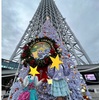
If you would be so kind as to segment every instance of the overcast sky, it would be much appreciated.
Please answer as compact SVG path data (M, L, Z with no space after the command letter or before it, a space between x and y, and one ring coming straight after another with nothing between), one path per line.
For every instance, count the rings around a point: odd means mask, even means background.
M77 38L80 42L83 47L92 61L96 63L97 62L99 62L99 0L55 0L56 4L58 8L62 14L65 19L66 17L66 20L71 29L74 33ZM2 58L7 59L9 59L10 58L18 43L25 31L37 8L41 0L2 0Z

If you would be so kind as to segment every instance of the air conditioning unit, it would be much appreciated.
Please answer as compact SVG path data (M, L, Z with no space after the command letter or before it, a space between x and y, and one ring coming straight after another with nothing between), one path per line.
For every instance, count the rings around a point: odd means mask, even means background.
M95 88L94 91L95 93L99 93L99 88Z

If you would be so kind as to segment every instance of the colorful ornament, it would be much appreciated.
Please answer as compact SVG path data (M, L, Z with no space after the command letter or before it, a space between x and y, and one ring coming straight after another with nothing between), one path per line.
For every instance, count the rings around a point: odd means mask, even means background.
M61 56L62 59L64 59L64 56Z
M83 96L84 100L90 100L88 96L84 95L86 96Z
M56 48L56 49L60 47L56 44L54 44L54 48Z
M23 52L21 56L21 58L25 58L27 55L27 54Z
M23 48L23 50L29 50L29 46L27 45L26 44Z
M82 91L80 92L85 93L85 90L83 89L80 90Z
M46 89L48 87L45 86L42 88Z
M74 68L74 65L71 65L70 68Z
M70 54L66 55L69 57L70 57Z
M82 75L80 78L81 79L83 79Z
M70 95L72 92L73 91L70 91Z
M52 84L52 79L47 79L48 84Z
M31 66L33 66L35 62L35 60L31 60L30 63Z
M55 54L55 50L53 49L50 50L51 55Z

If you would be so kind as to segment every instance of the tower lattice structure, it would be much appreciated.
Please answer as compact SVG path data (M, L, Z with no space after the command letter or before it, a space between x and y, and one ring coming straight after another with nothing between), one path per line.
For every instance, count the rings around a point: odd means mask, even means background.
M56 34L59 35L59 36L68 52L70 53L71 57L72 60L78 65L90 64L92 63L90 59L82 47L80 43L77 39L72 31L66 22L65 19L60 12L57 7L54 0L41 0L41 1L36 11L27 28L18 44L10 59L11 61L18 62L20 58L20 54L22 53L22 47L27 43L33 39L35 39L41 31L41 28L45 21L46 21L46 17L48 16L50 21L55 28L57 32Z

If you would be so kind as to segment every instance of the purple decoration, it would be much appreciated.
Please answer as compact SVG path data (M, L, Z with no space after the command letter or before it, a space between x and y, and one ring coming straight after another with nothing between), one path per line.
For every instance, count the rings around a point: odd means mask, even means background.
M14 94L13 93L12 100L18 100L19 95L24 91L21 89L17 90Z
M53 79L58 80L66 78L64 77L68 75L69 75L70 71L70 70L67 66L61 65L60 64L60 69L58 70L54 68L53 69L49 68L48 69L48 75L52 78L53 76Z
M78 71L76 68L72 68L76 65L74 63L68 55L69 54L66 49L61 40L61 36L60 38L59 35L55 34L57 33L55 29L52 24L51 24L49 20L46 20L46 21L42 27L41 31L38 36L38 37L42 37L46 36L56 41L57 45L60 45L60 47L58 48L62 49L62 56L65 58L62 58L63 64L60 65L60 70L56 70L55 68L50 69L48 66L48 76L53 79L55 80L59 80L62 79L66 81L68 85L70 91L69 100L84 100L83 95L81 91L81 89L84 87L80 84L84 84L82 85L86 86L86 92L85 92L87 96L88 96L90 100L92 100L91 96L89 92L85 82L82 76ZM37 90L38 92L38 96L39 100L54 100L57 98L52 95L51 94L51 85L47 84L48 83L43 83L42 85L41 83L41 87L40 85ZM24 78L27 74L29 70L29 67L25 68L23 65L23 70L20 70L19 74L19 78L25 79ZM18 82L15 82L12 87L12 93L17 86L21 91L22 89L22 88L19 84ZM49 50L48 50L43 54L39 54L39 55L42 59L43 55L45 55L49 53Z
M11 90L11 94L14 94L12 96L12 100L18 100L18 96L23 92L23 88L20 82L16 82L12 85ZM17 89L17 90L16 91L16 89Z
M38 87L38 96L39 100L55 100L57 98L55 97L50 94L51 92L51 85L48 84L44 82L45 83L41 84L42 85Z
M29 66L25 67L24 66L23 64L21 71L20 69L18 77L24 79L27 75L29 71Z

